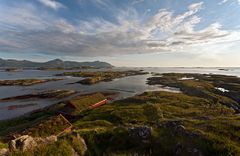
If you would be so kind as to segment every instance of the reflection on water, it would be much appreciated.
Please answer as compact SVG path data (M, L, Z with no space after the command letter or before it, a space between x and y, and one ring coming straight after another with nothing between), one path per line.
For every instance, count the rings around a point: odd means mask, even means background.
M158 86L150 86L145 83L148 77L153 76L150 74L146 75L141 75L133 76L117 79L113 81L109 82L103 82L93 85L83 85L75 83L83 78L63 76L63 80L44 83L31 86L4 86L0 87L0 98L3 98L38 92L55 89L70 89L75 90L81 93L84 93L100 91L113 91L119 93L117 99L120 99L132 96L141 93L145 91L154 91L158 90L165 91L169 91L177 93L180 92L177 88L173 88ZM59 100L39 99L31 99L31 101L26 101L2 102L0 105L0 120L15 117L31 111L37 109L45 107L57 102ZM227 71L223 70L218 70L218 68L115 68L111 70L142 70L150 72L161 73L167 73L171 72L180 73L203 73L207 74L211 73L216 74L231 75L240 76L240 68L231 68ZM29 70L25 70L27 71L11 72L0 71L0 80L9 79L18 79L35 78L39 79L52 78L57 77L53 75L65 72L63 71L47 71ZM24 105L32 103L37 104L28 107L20 108L12 110L8 110L8 106L13 105Z

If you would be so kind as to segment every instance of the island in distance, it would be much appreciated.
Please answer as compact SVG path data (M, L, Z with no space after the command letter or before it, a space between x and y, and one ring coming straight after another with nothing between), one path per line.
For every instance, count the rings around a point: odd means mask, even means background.
M8 71L12 71L16 70L20 68L29 69L43 69L41 70L48 69L66 69L85 68L111 68L114 66L106 62L97 61L89 62L81 62L69 61L65 61L58 59L51 60L46 62L34 62L26 60L22 60L6 59L8 60L2 59L0 57L0 68L5 69Z

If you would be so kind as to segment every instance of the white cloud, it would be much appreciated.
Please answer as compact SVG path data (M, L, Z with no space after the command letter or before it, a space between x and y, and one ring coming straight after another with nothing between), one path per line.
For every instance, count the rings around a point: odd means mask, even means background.
M135 0L130 4L134 5L144 2L144 0Z
M65 8L65 6L59 2L58 2L54 0L38 0L39 2L46 6L55 10L58 10L60 8Z
M227 0L222 0L222 1L217 4L221 5L224 4L229 1Z
M222 1L218 3L218 5L222 5L230 1L228 0L222 0ZM240 5L240 0L236 0L239 5Z

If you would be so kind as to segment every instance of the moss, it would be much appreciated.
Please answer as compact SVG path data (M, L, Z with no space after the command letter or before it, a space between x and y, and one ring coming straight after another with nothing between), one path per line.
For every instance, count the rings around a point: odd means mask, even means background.
M25 134L36 137L46 137L52 135L57 135L62 132L66 129L72 126L63 116L59 115L58 116L54 116L33 126L32 127L27 129L22 132L22 134Z
M6 137L11 134L14 133L20 132L26 129L27 128L32 126L42 121L47 119L48 118L53 115L52 113L45 111L39 111L41 112L37 112L31 113L31 115L28 114L28 115L12 119L8 120L0 121L0 137Z
M112 127L113 125L112 123L105 120L101 120L89 121L84 121L78 120L78 121L74 123L74 125L75 129L84 128L90 128L94 126L95 127Z
M4 148L8 148L8 144L6 143L0 142L0 149Z

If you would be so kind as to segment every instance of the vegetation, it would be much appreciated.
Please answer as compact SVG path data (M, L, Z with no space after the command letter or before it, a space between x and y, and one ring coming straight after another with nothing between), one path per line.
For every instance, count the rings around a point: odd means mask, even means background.
M40 121L42 122L38 124L27 129L20 134L29 135L35 137L46 137L52 135L57 135L62 132L68 128L71 128L72 125L64 117L60 115L56 116L54 116L50 118L45 120L46 121Z
M101 155L105 153L126 153L138 153L142 154L152 152L153 155L175 155L175 150L179 144L183 147L182 156L187 149L193 150L196 149L204 155L238 155L240 151L240 146L238 130L240 129L240 124L239 117L235 115L233 110L223 105L215 104L208 100L202 98L185 95L181 93L180 94L163 92L148 92L138 96L113 103L113 104L104 106L91 112L78 121L73 123L75 127L87 142L89 150L89 155ZM140 126L143 125L147 125L153 128L152 136L149 142L146 143L142 142L135 138L131 138L128 134L128 127L133 126ZM179 130L177 126L181 125L185 127L183 131ZM101 122L101 124L96 124L96 120ZM176 121L176 125L170 125Z

